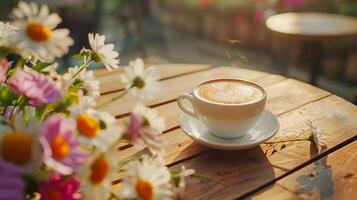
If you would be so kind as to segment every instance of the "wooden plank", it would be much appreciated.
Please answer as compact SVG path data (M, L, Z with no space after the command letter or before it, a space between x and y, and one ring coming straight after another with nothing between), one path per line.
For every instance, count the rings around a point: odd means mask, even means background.
M302 132L306 132L306 125L304 120L308 119L313 120L320 120L320 117L325 115L326 113L324 112L326 108L332 108L333 112L338 111L336 115L328 111L326 115L346 119L344 118L350 119L345 122L351 124L351 119L356 118L355 107L347 103L346 108L340 109L341 105L347 102L337 97L329 97L313 103L323 102L327 100L333 102L323 104L315 110L321 113L313 113L312 118L308 117L310 113L307 111L314 110L314 108L310 108L308 102L315 101L322 98L329 93L316 89L310 89L313 87L303 84L297 86L304 87L311 87L305 90L295 90L299 93L293 92L295 88L291 87L284 88L278 83L276 87L280 90L286 101L290 101L293 106L291 108L288 103L283 106L291 109L286 110L277 105L280 103L284 103L284 100L281 101L277 96L269 93L268 107L271 107L277 113L285 113L279 119L291 113L297 113L301 115L307 112L307 117L299 119L301 118L294 116L289 119L294 123L290 123L279 131L278 135L285 136L294 136L302 131ZM167 163L175 163L183 162L188 165L191 161L195 161L200 158L203 158L210 155L212 151L194 143L178 129L161 136L164 140L169 142L165 159ZM309 149L309 142L304 142L294 143L296 142L286 144L286 148L278 151L268 158L274 165L273 170L275 175L278 176L285 172L283 170L289 170L292 166L296 166L306 161L306 159L310 159L308 151ZM133 150L133 148L130 148L125 151L119 152L118 157L122 157L126 155L132 155L138 152ZM260 180L254 183L252 187L247 187L244 191L243 189L241 195L268 180ZM346 126L341 133L347 137L346 131L353 130L353 126ZM288 155L284 157L284 153L289 152L294 152L296 150L298 156L294 156ZM323 118L323 120L317 122L323 124L328 123L330 119ZM237 191L238 189L234 187L230 189L232 197L238 194L232 192L232 191ZM278 164L285 163L292 163L289 168ZM197 163L210 163L212 161L204 159ZM304 106L296 110L286 113L286 112L295 108L294 107ZM173 122L177 119L174 115L170 115ZM296 159L295 164L294 161L288 162L286 158L292 159ZM273 101L273 100L278 102L275 104L269 104L269 101ZM252 169L262 169L264 174L265 167L262 168L258 167ZM212 156L212 159L220 158L221 156ZM262 150L266 150L266 146L262 144ZM239 165L241 160L238 160L236 164ZM306 96L309 101L304 102ZM346 114L347 110L353 113ZM189 158L193 158L186 162L185 160ZM221 176L224 181L226 176ZM285 95L285 91L288 91L288 95ZM248 182L255 179L247 179ZM244 156L239 155L243 160ZM300 160L295 158L295 157L299 158L301 154ZM196 169L200 172L200 167ZM292 80L286 80L287 83ZM335 145L330 142L329 145ZM248 168L245 165L243 169ZM317 94L312 96L309 94ZM279 133L283 130L283 134ZM291 95L298 95L294 97ZM299 126L294 125L295 124L299 124Z
M160 105L156 107L155 108L161 116L165 118L165 123L166 127L165 131L176 129L179 127L179 117L181 113L181 111L178 107L176 101L172 102ZM278 83L282 81L286 80L286 78L282 76L278 75L270 74L272 75L265 76L256 80L252 79L263 86L267 86ZM120 143L118 144L119 148L121 148L128 145L125 143ZM136 149L130 152L134 152L140 150L142 149L140 149ZM121 120L123 119L118 119Z
M182 199L215 199L219 200L234 199L255 187L256 185L272 179L284 173L282 170L273 167L269 162L262 149L258 148L253 149L227 152L225 151L212 151L196 158L183 163L186 167L195 169L200 174L223 182L224 185L208 182L197 179L188 179L187 184L187 190L184 194ZM180 165L173 167L177 169Z
M298 81L290 79L265 87L268 93L267 108L277 115L279 115L293 109L326 96L330 94L329 93ZM167 142L165 158L166 163L169 164L176 162L201 153L208 149L196 144L180 129L177 129L160 136L162 140ZM175 102L158 107L160 109L165 110L164 114L168 128L177 127L178 125L179 116L181 113ZM120 152L120 157L124 159L137 153L143 149L130 148ZM276 90L283 91L288 91L285 93L281 93L280 99L276 95L278 94L268 95ZM301 96L301 93L291 92L293 91L297 91L308 94ZM300 97L300 101L289 101L292 99L296 99ZM259 79L263 82L266 77ZM291 102L289 103L283 103L281 102ZM271 76L266 78L271 79ZM303 86L304 90L301 89ZM269 98L269 96L273 97Z
M281 114L288 111L310 102L324 97L330 94L329 93L316 87L310 85L293 79L288 79L277 84L270 86L266 88L267 92L267 108L276 114Z
M175 100L179 94L187 92L192 92L193 88L197 85L203 82L211 79L222 78L237 78L253 80L257 80L269 74L262 72L258 72L239 68L225 67L218 67L220 68L215 68L198 73L190 74L162 81L162 90L156 94L151 100L140 101L148 106L151 106ZM135 97L129 94L120 100L109 104L100 109L109 112L115 115L120 115L128 113L135 105L139 100ZM100 96L97 103L99 105L104 102L106 102L114 97L118 96L121 93L119 92L112 93Z
M276 200L303 200L302 198L292 192L281 186L276 184L275 184L268 188L271 192L267 193L263 191L254 196L253 196L248 199L255 200L271 200L269 199Z
M279 75L269 75L254 81L258 82L262 86L266 87L268 94L267 109L272 111L274 114L278 115L289 110L323 97L327 96L329 93L318 89L314 87L308 86L304 83L295 81L291 79L287 80L283 77ZM166 125L166 130L169 130L173 128L178 127L179 123L179 118L181 111L178 107L176 101L172 102L155 107L160 115L164 117ZM298 98L297 94L301 94L302 93L307 93L298 101L288 101L293 98ZM281 93L279 97L279 92L275 91L286 91L286 93L282 94Z
M315 188L311 192L307 193L303 193L299 191L305 186L297 182L298 177L305 176L310 176L315 173L318 163L326 163L324 170L325 179L321 182L317 182L319 187L323 186L327 189L322 193L326 195L331 192L330 199L350 199L357 196L357 178L356 180L357 172L357 143L356 141L320 159L319 161L309 165L282 179L277 182L277 186L286 188L290 191L292 191L288 193L298 195L302 198L307 199L320 199L321 195L319 191ZM263 199L260 197L264 196L268 197L276 194L276 192L270 188L268 188L259 194L255 195L252 199ZM329 169L331 170L332 176L328 176ZM317 177L321 178L323 176L315 175L315 179ZM325 187L331 184L328 183L334 183L329 187Z
M211 66L209 65L187 64L161 64L159 65L155 65L157 71L160 78L160 80L178 76L182 75L196 72L204 70L211 68ZM116 91L124 89L124 84L120 81L120 76L124 70L123 71L124 66L123 68L117 69L109 73L106 73L101 70L102 71L96 70L95 71L95 75L100 82L100 91L102 94L114 91Z
M181 111L178 107L176 101L165 104L161 105L160 105L156 107L155 108L161 116L165 118L165 123L166 127L165 128L165 132L168 131L179 128L179 119L181 112ZM286 80L286 78L282 76L278 75L268 75L256 81L263 86L267 86L278 83L282 81ZM127 145L124 143L119 143L119 147L121 148ZM134 154L141 149L136 149L132 151L130 152L134 152ZM121 120L123 119L118 119Z
M179 117L181 113L181 111L178 107L176 101L165 104L161 105L160 105L156 107L155 108L161 116L165 118L166 129L164 130L169 130L173 128L178 127L179 123ZM270 75L259 79L260 80L254 80L256 81L263 86L267 86L281 82L285 80L286 80L286 78L279 75ZM316 94L323 95L322 93L318 93Z
M124 71L122 66L116 69L111 70L113 71L108 71L104 66L102 68L94 69L93 68L94 77L95 75L98 79L101 76L107 75L115 73L120 73Z
M211 184L195 180L189 180L189 192L185 192L185 199L221 199L238 197L258 187L263 184L276 178L297 166L302 164L313 157L310 153L310 142L306 141L292 142L285 143L286 147L283 149L277 149L275 153L269 156L264 155L260 151L265 152L268 146L263 145L259 148L243 151L231 152L215 151L211 151L183 162L187 167L192 168L205 175L218 179L227 183L225 186ZM307 126L305 122L307 119L311 120L320 128L325 129L327 136L327 144L329 148L356 135L357 131L357 123L354 122L357 117L357 107L341 98L335 96L331 96L303 106L290 112L286 113L279 117L281 127L275 139L279 139L298 135L306 132ZM180 151L192 153L192 149L203 148L192 142L184 148ZM169 156L180 157L182 153ZM182 143L177 141L176 147ZM185 144L190 142L186 139Z

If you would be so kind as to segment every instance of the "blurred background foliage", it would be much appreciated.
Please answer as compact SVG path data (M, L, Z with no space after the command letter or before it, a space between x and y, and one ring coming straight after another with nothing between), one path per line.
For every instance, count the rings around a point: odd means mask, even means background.
M290 12L302 12L313 11L334 13L352 16L357 16L357 0L33 0L40 4L48 4L52 10L58 12L63 19L61 26L70 28L72 37L77 41L71 49L72 53L80 50L83 46L87 46L87 32L99 32L107 36L107 40L115 44L120 53L121 64L125 65L132 59L136 57L144 57L147 63L167 63L171 62L188 63L207 63L215 66L228 65L236 66L275 73L280 73L276 58L280 64L289 68L288 75L294 78L307 81L307 63L304 56L305 48L301 42L284 39L271 34L264 25L266 18L277 13ZM344 97L352 101L357 91L357 38L353 38L324 43L324 49L322 79L319 86ZM18 0L0 0L0 20L6 21L10 11L17 4ZM67 58L61 67L65 67L72 64L72 58Z

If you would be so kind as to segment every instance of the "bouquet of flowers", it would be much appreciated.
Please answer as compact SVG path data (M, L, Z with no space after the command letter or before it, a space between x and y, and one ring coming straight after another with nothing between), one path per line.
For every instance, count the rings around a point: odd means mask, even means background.
M186 169L183 165L181 170L171 171L163 163L161 156L165 144L158 137L165 128L164 119L155 111L139 103L133 110L129 118L120 121L110 114L97 109L106 104L96 105L96 98L100 95L99 82L88 68L93 63L101 63L109 70L117 68L119 55L114 49L114 44L105 44L105 35L88 33L90 48L83 48L74 58L80 60L80 65L68 68L67 72L63 74L57 73L55 59L62 57L73 43L68 29L56 28L62 19L56 14L50 12L48 6L21 2L13 10L11 16L12 21L6 23L0 22L0 188L0 199L36 199L53 200L62 199L66 200L83 199L140 199L144 200L171 199L185 188L185 177L195 174L193 169ZM155 70L151 67L145 69L142 59L135 59L120 77L126 85L124 92L109 101L111 102L119 99L129 92L141 98L149 98L160 86ZM117 148L118 141L126 141L134 145L146 145L149 150L145 155L120 160L120 153ZM120 190L114 193L111 185L115 174L120 173Z

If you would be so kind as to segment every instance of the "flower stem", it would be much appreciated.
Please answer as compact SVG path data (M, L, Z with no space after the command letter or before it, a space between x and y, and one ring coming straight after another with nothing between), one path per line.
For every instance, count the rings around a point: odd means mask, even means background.
M221 185L225 186L226 184L222 181L209 177L201 175L195 173L195 174L192 175L192 177L200 179L206 181Z
M15 105L13 105L13 109L11 111L10 115L10 119L12 118L15 113L17 107L18 105L19 109L23 109L21 108L23 107L26 100L24 96L19 96L16 101Z
M301 138L297 139L285 140L274 141L268 142L264 142L264 144L273 144L285 142L291 142L300 141L309 140L309 138Z
M130 90L126 90L122 92L119 94L119 95L112 98L108 101L105 102L101 104L96 106L97 109L102 108L104 106L109 104L110 103L120 99L126 95L129 91Z
M25 59L21 57L16 63L14 68L21 68L25 65L26 61Z
M89 59L89 61L87 61L84 63L82 65L78 71L72 76L72 80L73 79L82 71L90 65L93 61L94 60Z
M13 109L11 111L10 118L11 120L15 112L16 108L16 106L13 106Z

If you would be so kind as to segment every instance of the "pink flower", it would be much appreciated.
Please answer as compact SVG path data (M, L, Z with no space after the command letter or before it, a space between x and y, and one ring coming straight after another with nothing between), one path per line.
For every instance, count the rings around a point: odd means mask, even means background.
M0 83L4 81L6 77L6 73L9 67L9 63L6 58L2 59L0 61Z
M25 188L25 184L22 178L21 177L21 172L20 168L16 166L1 159L0 160L0 200L20 200L25 199L25 193L24 195Z
M140 133L141 130L143 125L143 119L133 113L130 116L130 122L128 127L126 131L126 134L129 139L132 143L137 145L142 144L142 142L139 137Z
M54 82L51 78L39 73L34 71L30 72L25 71L20 69L17 69L8 82L9 86L13 89L20 95L26 96L29 100L30 104L34 106L39 106L45 103L52 103L58 100L61 96L60 90L56 86Z
M44 151L44 161L47 166L54 169L60 173L65 175L70 174L74 171L73 170L81 164L87 156L80 148L80 142L74 138L75 128L75 122L72 120L67 118L62 114L53 114L46 119L42 126L41 130L40 141L43 147Z
M40 184L39 193L40 191L41 199L44 200L54 200L58 199L65 200L73 200L82 199L81 195L78 191L80 184L79 180L78 180L74 177L68 177L64 178L64 177L58 174L54 174L47 182Z
M159 139L158 135L155 134L151 132L149 128L145 126L144 121L141 116L135 115L137 114L132 113L130 116L130 121L126 131L126 135L131 143L135 145L141 145L146 144L149 148L150 152L154 154L155 155L161 153L162 149L164 143Z

